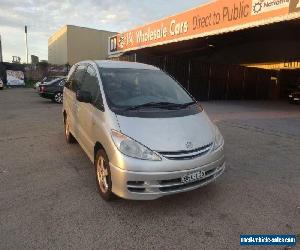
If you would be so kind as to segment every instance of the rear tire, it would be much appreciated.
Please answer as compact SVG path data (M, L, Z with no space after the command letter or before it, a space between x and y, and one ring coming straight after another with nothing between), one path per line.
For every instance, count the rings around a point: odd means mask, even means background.
M94 166L95 164L96 181L100 195L104 200L109 201L114 200L115 196L112 192L112 187L111 174L109 164L109 160L104 150L100 149L101 150L98 150L95 157L95 161Z
M70 124L69 124L67 116L65 116L64 125L65 137L68 144L73 144L77 142L76 140L70 131Z

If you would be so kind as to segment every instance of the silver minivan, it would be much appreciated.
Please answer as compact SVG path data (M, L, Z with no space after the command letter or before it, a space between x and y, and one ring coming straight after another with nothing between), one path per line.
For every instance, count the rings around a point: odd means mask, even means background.
M210 120L202 108L184 88L170 76L156 67L139 63L112 61L85 61L76 64L71 69L64 90L63 116L65 127L65 135L68 143L78 142L95 166L95 175L100 194L105 201L111 199L115 195L126 199L141 200L151 200L167 195L196 189L213 181L225 171L224 146L224 140L218 129Z

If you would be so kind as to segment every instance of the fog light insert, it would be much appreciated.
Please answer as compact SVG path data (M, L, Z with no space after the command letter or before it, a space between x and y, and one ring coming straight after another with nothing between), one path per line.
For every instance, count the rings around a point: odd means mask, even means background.
M130 192L141 193L146 191L144 190L146 190L144 186L145 182L143 181L128 181L127 183L127 187Z
M127 185L132 186L140 186L144 185L144 181L129 181L128 180Z
M138 188L128 187L128 189L130 192L141 193L145 192L145 188Z

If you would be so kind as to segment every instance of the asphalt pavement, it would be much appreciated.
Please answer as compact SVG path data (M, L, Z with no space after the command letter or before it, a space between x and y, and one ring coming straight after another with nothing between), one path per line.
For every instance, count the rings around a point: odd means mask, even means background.
M205 187L189 192L166 197L153 201L131 201L119 199L109 203L102 200L97 191L93 166L78 144L69 145L65 142L61 112L62 106L41 98L31 89L9 89L0 92L0 249L268 249L266 248L240 248L239 243L240 234L300 234L300 105L292 105L286 102L230 101L203 102L203 106L212 119L217 123L225 139L227 166L226 173L215 182ZM273 249L285 249L281 247Z

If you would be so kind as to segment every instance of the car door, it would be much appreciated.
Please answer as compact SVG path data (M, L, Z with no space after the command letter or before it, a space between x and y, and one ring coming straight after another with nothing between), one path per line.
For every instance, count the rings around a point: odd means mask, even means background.
M72 82L74 79L75 74L77 67L77 65L74 65L71 69L69 73L68 78L66 82L64 90L63 89L64 95L63 110L65 111L68 117L69 121L70 129L71 133L75 136L71 122L72 121L74 120L74 96L75 94L72 88Z
M72 75L70 76L65 89L65 102L66 110L69 121L70 126L70 130L74 137L80 142L80 132L81 130L79 125L78 106L78 102L76 98L76 93L82 83L85 76L86 69L86 65L78 65L76 69Z
M93 160L94 155L94 146L96 142L96 135L100 133L101 134L100 130L95 131L95 123L104 119L104 111L101 90L100 92L100 87L96 69L91 65L89 65L86 70L86 74L84 80L80 86L80 90L88 92L91 94L92 99L91 103L84 103L82 102L78 103L78 111L79 125L81 129L81 139L82 145L91 160Z

